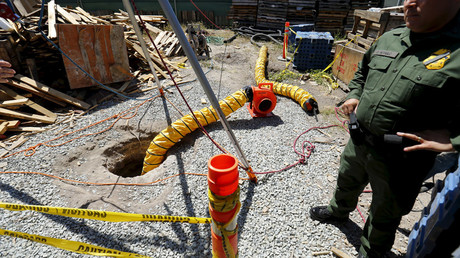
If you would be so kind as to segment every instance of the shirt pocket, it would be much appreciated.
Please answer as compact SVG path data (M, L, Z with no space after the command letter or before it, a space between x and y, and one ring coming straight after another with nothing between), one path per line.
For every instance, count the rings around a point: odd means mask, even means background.
M428 105L427 101L430 102L430 99L437 98L441 93L441 88L445 85L448 78L446 75L438 71L421 68L410 67L402 70L401 72L401 76L398 82L392 90L390 97L390 101L398 102L403 106L408 107L412 106L416 107L425 105Z
M371 91L375 89L377 84L378 86L384 74L386 74L389 67L393 60L393 59L386 57L378 56L374 56L368 65L369 69L367 78L366 80L365 89Z

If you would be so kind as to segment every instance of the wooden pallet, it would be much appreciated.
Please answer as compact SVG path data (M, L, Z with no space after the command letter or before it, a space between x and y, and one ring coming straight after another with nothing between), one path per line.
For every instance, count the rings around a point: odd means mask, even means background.
M399 26L404 21L403 14L399 13L381 12L373 12L362 10L355 10L354 15L355 19L352 31L348 33L347 37L351 40L355 40L357 44L365 49L369 49L373 42L385 32L390 30L395 27Z

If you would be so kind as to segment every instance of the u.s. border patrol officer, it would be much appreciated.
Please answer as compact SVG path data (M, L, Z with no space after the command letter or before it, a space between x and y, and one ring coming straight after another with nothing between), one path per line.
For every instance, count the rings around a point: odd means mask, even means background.
M345 148L341 158L341 163L335 193L328 206L318 206L310 210L311 218L324 222L343 221L347 220L349 213L355 209L359 196L366 185L370 183L373 194L368 218L364 227L359 253L359 257L380 257L390 250L393 244L396 231L402 216L410 212L425 177L432 166L438 152L460 150L460 59L460 0L404 0L404 12L406 27L395 29L382 35L366 53L354 78L349 85L351 91L341 108L347 114L356 113L358 131L350 134L352 138Z

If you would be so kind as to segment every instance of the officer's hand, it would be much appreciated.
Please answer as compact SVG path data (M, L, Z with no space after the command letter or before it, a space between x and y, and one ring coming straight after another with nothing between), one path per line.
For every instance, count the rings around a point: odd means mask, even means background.
M444 129L442 130L427 130L415 133L416 134L398 132L397 135L419 142L419 144L404 148L404 151L429 150L439 152L448 152L455 151L451 142L450 141L450 132Z
M347 99L340 107L340 108L344 114L348 115L353 112L356 108L359 102L359 100L357 99Z
M2 60L0 60L0 83L4 83L8 82L7 78L9 78L13 77L16 72L12 69L11 68L10 69L11 65L9 62Z

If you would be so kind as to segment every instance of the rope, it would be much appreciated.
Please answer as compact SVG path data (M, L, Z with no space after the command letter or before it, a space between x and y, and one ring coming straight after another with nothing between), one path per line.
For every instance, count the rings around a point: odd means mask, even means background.
M174 78L169 68L167 67L163 57L156 44L155 43L146 27L141 15L136 6L134 2L134 0L130 0L133 6L134 10L138 16L141 25L143 29L146 33L155 49L163 65L166 69L168 74L174 85L178 91L184 102L188 108L191 113L192 118L193 118L199 127L202 132L210 139L212 143L216 145L216 147L224 153L228 153L226 151L221 148L219 144L213 139L205 129L204 127L195 116L194 112L188 103L180 88Z
M33 146L27 148L5 156L0 158L0 159L4 159L15 155L24 152L24 155L27 157L31 156L35 154L36 150L39 146L56 147L61 146L68 143L80 138L88 136L100 134L109 130L121 119L126 119L128 120L132 118L137 115L138 109L147 102L159 97L159 95L146 100L139 104L119 113L84 127L68 133L62 135L47 141L39 143ZM62 143L53 145L49 143L57 140L69 135L85 130L94 126L110 120L115 119L113 123L106 128L98 132L81 135L72 139L66 141ZM135 109L135 111L131 112L132 109Z
M297 136L293 144L293 149L296 154L300 155L300 157L298 161L294 163L279 170L263 172L252 172L255 174L269 174L276 173L287 170L299 164L305 164L307 159L310 157L315 148L315 145L311 143L312 142L306 140L302 142L301 147L302 145L301 151L297 150L296 146L298 141L301 136L307 133L312 130L317 129L325 129L333 127L342 127L342 125L328 125L330 126L318 127L313 127L303 132Z
M49 177L64 181L81 184L87 185L104 186L112 186L116 185L121 186L145 186L150 185L164 181L181 175L188 175L207 176L207 174L191 173L181 173L177 174L150 182L144 183L98 183L81 181L70 179L68 179L53 175L40 172L15 171L9 171L5 172L0 172L0 174L29 174L40 175Z
M87 185L102 186L110 186L114 185L125 186L144 186L151 185L157 183L176 177L180 175L190 175L203 176L207 176L207 174L193 173L188 172L180 173L161 179L154 181L146 183L101 183L89 182L81 181L70 179L65 178L49 174L40 172L20 171L1 171L0 174L23 174L40 175L53 178L64 181L66 181L74 183ZM248 178L240 178L240 180L247 181L250 179Z

